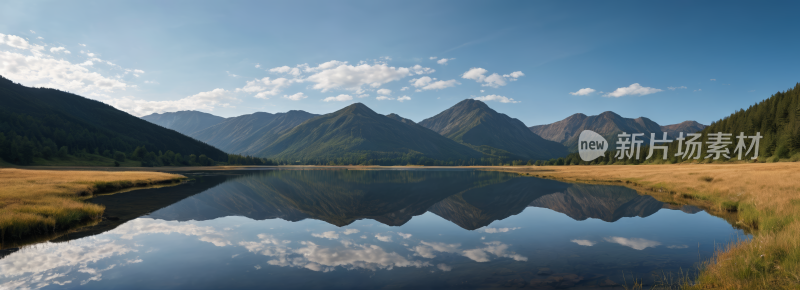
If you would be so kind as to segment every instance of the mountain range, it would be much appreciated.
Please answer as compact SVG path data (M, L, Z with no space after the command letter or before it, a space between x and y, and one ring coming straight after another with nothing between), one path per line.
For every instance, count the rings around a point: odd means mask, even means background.
M609 141L609 145L608 150L614 150L618 138L617 135L624 132L629 133L645 133L639 140L644 140L644 144L649 144L650 140L650 134L655 133L656 139L661 140L664 132L668 133L668 138L674 139L680 132L689 133L695 133L707 127L694 121L688 121L678 124L662 126L647 118L641 117L635 119L625 118L611 111L607 111L595 116L589 116L579 113L570 116L563 120L554 123L529 127L530 131L548 140L558 142L567 147L570 152L576 152L578 148L578 139L581 132L585 130L590 130L599 134Z
M598 219L612 223L626 217L647 217L664 208L675 209L649 196L643 196L628 188L617 186L571 184L545 179L523 177L497 172L441 171L323 170L282 170L245 173L237 177L233 177L202 192L150 213L148 217L166 220L209 220L229 216L242 216L258 220L277 218L294 222L306 219L317 219L341 227L363 219L371 219L389 226L400 226L427 211L468 230L475 230L520 213L528 207L546 208L566 215L575 220Z
M495 111L480 101L469 99L460 102L447 110L418 124L397 114L379 115L361 103L354 104L333 113L319 116L302 111L295 111L273 114L261 112L230 118L210 118L202 113L191 111L149 115L142 118L171 129L186 132L189 136L230 153L294 161L327 160L335 159L356 162L371 160L381 164L389 163L405 164L423 159L430 160L474 160L482 158L498 158L518 160L531 160L556 158L568 154L563 145L544 139L533 133L520 121ZM195 122L191 126L186 122Z
M410 161L415 158L428 158L438 160L447 160L480 158L481 154L463 145L442 136L417 124L404 122L377 113L360 103L356 103L332 113L312 118L293 128L253 154L254 156L267 157L286 160L329 160L334 159L355 160L396 160L391 163L407 164L400 160Z

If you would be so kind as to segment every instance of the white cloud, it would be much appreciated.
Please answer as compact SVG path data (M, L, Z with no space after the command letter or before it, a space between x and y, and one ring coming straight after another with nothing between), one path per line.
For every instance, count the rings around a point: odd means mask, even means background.
M256 65L255 63L255 68L260 68L261 66L261 65L257 63Z
M21 49L30 49L34 47L35 47L35 45L31 45L28 41L21 37L14 35L7 35L0 33L0 44L4 44L14 48Z
M86 47L86 44L81 44L79 42L78 46L79 45L83 47Z
M43 40L44 38L40 36L38 36L37 39Z
M375 237L376 238L380 241L385 242L391 242L392 240L391 236L387 235L376 234Z
M413 234L409 234L398 232L397 234L403 238L404 239L409 239L412 235Z
M411 66L411 71L416 74L418 75L425 74L429 74L435 72L435 70L431 68L423 67L420 65L416 65L412 67Z
M512 98L510 98L503 96L496 95L492 94L493 95L482 96L473 98L473 99L482 101L486 102L487 101L497 101L503 103L519 103L519 101L517 101Z
M410 80L410 82L413 86L422 90L438 90L450 87L452 87L461 84L455 80L446 80L448 81L439 80L426 76L423 77Z
M302 92L298 92L298 93L291 95L285 95L282 97L290 100L297 101L307 98L307 96Z
M70 52L63 47L51 47L50 50L51 53L57 53L63 51L67 54L70 54Z
M148 80L144 81L145 84L160 84L156 81L146 81Z
M411 69L400 67L399 68L391 67L385 64L362 64L355 66L340 62L333 63L330 62L322 64L316 68L310 68L310 71L320 71L304 79L315 84L311 87L326 92L333 89L341 89L359 91L364 86L377 88L386 83L401 79L411 74Z
M405 91L411 89L408 87L403 87L402 86L401 91Z
M402 96L396 99L400 102L408 101L412 99L408 96L404 96L406 95Z
M380 96L375 98L377 99L375 100L393 100L395 99L390 97L384 96Z
M64 60L58 60L41 54L42 46L31 45L26 42L22 42L15 38L0 34L0 42L13 47L25 47L29 49L32 55L26 55L21 53L6 51L0 51L0 74L14 81L27 86L38 87L48 87L68 91L87 94L103 92L107 93L125 89L131 86L124 82L116 79L105 77L97 72L90 72L87 67ZM86 65L94 64L89 61Z
M664 90L648 87L642 87L639 83L635 83L627 87L618 88L614 91L603 96L610 97L620 97L630 95L637 95L641 96L656 93Z
M328 97L323 100L323 101L327 102L334 101L349 101L353 99L353 97L349 95L341 94L335 97Z
M592 93L596 92L596 90L591 88L582 88L575 92L570 92L569 94L573 95L582 96L588 95Z
M377 93L381 95L390 95L392 91L390 89L386 89L385 88L377 90Z
M520 227L514 227L510 228L507 227L503 228L483 228L482 230L486 233L503 233L515 230L520 229Z
M701 90L703 89L698 89L696 90L692 91L694 92L703 91Z
M346 230L342 232L345 235L355 234L361 232L357 229L346 229Z
M238 75L228 72L230 71L225 71L228 76L233 77L238 77Z
M254 97L259 98L267 99L267 96L275 96L282 92L282 88L283 89L291 85L293 81L285 78L281 78L271 79L269 77L265 77L261 79L255 79L251 81L247 81L245 86L242 88L238 88L234 91L238 92L257 93Z
M484 90L480 90L481 93L484 93L486 91Z
M641 250L645 249L649 247L655 247L661 245L661 243L656 241L649 240L638 238L609 237L603 239L608 242L615 243L632 248L636 250Z
M231 92L220 88L218 88L211 91L203 92L178 100L156 101L149 101L128 97L116 98L104 101L114 107L136 116L142 116L155 113L171 112L185 110L203 110L212 111L217 107L233 107L231 103L240 101L231 95Z
M452 267L447 265L443 263L441 263L437 265L437 268L445 272L451 271L452 269Z
M487 86L497 88L501 86L505 86L509 81L516 81L520 77L525 75L520 71L516 71L509 74L502 75L502 76L496 73L486 76L487 70L482 68L472 68L463 74L462 73L462 78L474 80L479 83L483 83L482 86Z
M672 91L679 89L687 89L687 87L685 86L680 86L678 87L668 87L669 90L674 90Z
M296 77L302 74L302 70L300 66L292 68L288 66L280 66L282 67L278 67L274 68L268 70L271 72L276 73L280 73L289 74Z
M454 58L448 59L446 58L442 58L437 61L438 64L443 65L447 65L448 61L456 59Z
M313 237L331 239L331 240L335 239L339 239L339 235L334 231L328 231L326 232L321 233L323 234L312 233L312 235Z
M596 242L587 240L582 240L574 239L570 241L572 242L582 246L592 246L596 244Z
M30 30L31 33L35 34L37 33L33 30Z
M431 60L434 60L438 58L436 56L432 56L428 58Z

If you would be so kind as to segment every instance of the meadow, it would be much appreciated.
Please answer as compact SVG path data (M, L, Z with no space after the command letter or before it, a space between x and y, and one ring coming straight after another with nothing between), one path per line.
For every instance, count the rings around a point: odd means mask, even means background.
M734 225L753 235L752 239L745 239L719 248L712 260L706 262L694 285L686 285L700 289L716 288L727 289L798 289L800 285L800 163L784 162L778 163L720 164L650 165L567 166L506 167L501 170L516 173L571 182L618 184L628 186L665 202L700 205L710 213L724 218Z
M95 194L112 192L133 187L175 182L185 178L181 175L167 173L126 171L120 172L4 169L0 169L0 243L23 239L38 235L46 235L70 229L88 221L100 219L105 207L83 201Z

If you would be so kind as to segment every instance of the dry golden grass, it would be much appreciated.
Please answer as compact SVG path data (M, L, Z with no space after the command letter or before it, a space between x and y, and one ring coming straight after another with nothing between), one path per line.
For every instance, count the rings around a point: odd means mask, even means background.
M785 162L779 163L665 165L555 166L529 167L506 167L500 170L575 182L620 183L659 198L704 206L710 213L724 217L738 227L744 228L753 234L753 239L736 242L718 250L714 258L707 262L697 281L696 288L747 289L800 289L800 163Z
M30 170L14 169L0 169L0 243L29 237L34 235L49 234L57 230L64 230L89 220L100 218L104 210L102 206L83 202L82 200L96 193L109 192L135 186L144 186L158 183L175 181L186 177L175 174L152 172L124 172L78 171Z

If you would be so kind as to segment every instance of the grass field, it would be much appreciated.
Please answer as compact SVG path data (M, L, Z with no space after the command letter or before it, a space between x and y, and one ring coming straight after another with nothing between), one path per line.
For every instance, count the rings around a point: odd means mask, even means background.
M181 175L155 172L126 172L80 171L32 170L14 169L0 169L0 243L27 238L37 235L51 234L56 231L66 230L82 223L101 218L104 209L102 206L84 202L83 200L97 193L111 192L126 188L176 181L185 178Z
M711 288L730 289L800 289L800 163L785 163L657 165L561 166L513 167L493 169L573 182L594 182L626 185L662 200L701 205L713 214L724 217L735 225L753 234L753 240L734 243L718 250L713 259L707 262L694 287L701 289Z

